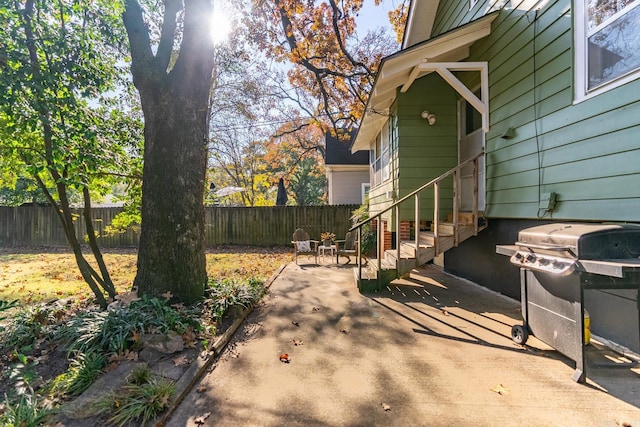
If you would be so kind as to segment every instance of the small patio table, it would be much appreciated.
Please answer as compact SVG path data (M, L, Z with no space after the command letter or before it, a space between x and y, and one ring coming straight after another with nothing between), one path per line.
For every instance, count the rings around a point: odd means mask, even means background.
M325 254L328 251L330 254L330 259L333 257L336 250L336 245L334 245L326 246L322 244L318 246L318 252L319 256L321 253L323 262L324 262Z

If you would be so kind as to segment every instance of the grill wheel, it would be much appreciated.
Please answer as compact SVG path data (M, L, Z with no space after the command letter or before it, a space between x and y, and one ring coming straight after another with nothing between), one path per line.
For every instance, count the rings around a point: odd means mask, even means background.
M511 331L511 337L514 342L521 345L524 345L528 339L529 334L526 327L522 325L513 325Z

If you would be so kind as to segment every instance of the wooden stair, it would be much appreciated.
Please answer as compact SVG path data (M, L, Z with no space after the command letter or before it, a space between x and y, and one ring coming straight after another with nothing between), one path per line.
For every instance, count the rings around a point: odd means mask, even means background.
M379 290L395 279L405 275L415 268L430 262L437 256L457 246L464 241L476 235L476 231L472 222L468 220L470 214L461 211L457 228L457 242L456 238L456 226L451 220L451 215L448 216L447 221L439 223L439 230L437 238L435 231L420 231L417 248L414 240L408 241L400 241L400 259L397 249L385 250L380 269L378 271L378 261L370 258L362 269L362 274L359 281L357 270L355 274L358 287L361 291L368 291ZM487 227L487 220L483 217L478 217L478 232Z
M376 248L376 259L367 259L359 252L358 257L358 267L354 270L357 286L361 291L379 290L395 279L410 272L414 268L429 262L439 255L458 245L488 226L483 212L479 211L479 161L485 154L480 152L402 197L378 212L352 227L350 231L357 230L360 237L363 227L376 220L379 225L384 216L400 218L400 206L407 202L413 202L415 214L413 218L413 224L421 224L421 212L420 203L422 192L433 191L433 214L428 216L435 219L432 223L437 225L437 230L419 231L416 239L398 242L398 248L391 250L383 250ZM461 170L469 165L473 167L473 191L471 199L465 198L465 204L471 207L471 212L461 212ZM450 206L452 210L445 221L441 221L440 187L448 179L454 188ZM377 242L383 241L383 227L376 227ZM400 226L401 222L398 218L395 222L396 235L401 235Z

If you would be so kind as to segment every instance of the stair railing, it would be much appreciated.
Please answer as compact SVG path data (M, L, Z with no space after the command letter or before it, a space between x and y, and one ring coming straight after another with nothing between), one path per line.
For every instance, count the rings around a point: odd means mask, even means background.
M473 188L472 217L474 228L474 235L478 233L478 198L479 160L485 153L481 152L473 157L461 163L413 191L395 202L383 210L363 221L352 226L349 231L357 230L358 242L362 241L362 227L377 219L377 234L376 249L377 269L379 273L382 268L382 255L384 251L384 231L382 225L382 215L394 209L396 221L396 236L397 264L401 259L400 222L400 205L412 198L414 199L415 212L414 225L415 223L414 241L416 256L416 268L420 265L418 253L420 240L419 232L420 216L420 193L432 187L434 192L434 204L433 225L435 257L441 253L439 248L440 200L440 183L449 176L453 176L453 215L454 243L457 247L459 240L459 218L461 185L460 180L460 173L463 167L473 163ZM357 258L358 280L362 280L362 243L358 247ZM377 278L380 280L380 273Z

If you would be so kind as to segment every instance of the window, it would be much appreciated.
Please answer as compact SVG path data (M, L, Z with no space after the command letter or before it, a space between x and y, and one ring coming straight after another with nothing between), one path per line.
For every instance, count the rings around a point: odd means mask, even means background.
M363 205L366 201L370 191L370 184L368 183L362 183L361 186L361 193L362 203Z
M475 131L482 128L482 114L475 109L468 101L464 100L463 105L464 115L462 119L462 132L461 136L465 136L469 135ZM481 99L481 95L480 88L474 92L475 96Z
M389 179L390 177L390 141L388 125L384 125L381 132L377 137L374 149L370 151L371 179L371 183L374 187Z
M640 0L578 0L576 4L576 99L584 98L627 82L640 76L640 33L638 29L640 22Z

